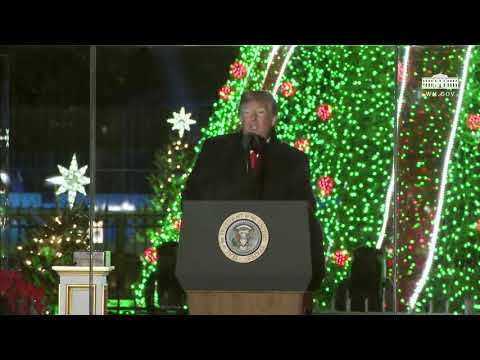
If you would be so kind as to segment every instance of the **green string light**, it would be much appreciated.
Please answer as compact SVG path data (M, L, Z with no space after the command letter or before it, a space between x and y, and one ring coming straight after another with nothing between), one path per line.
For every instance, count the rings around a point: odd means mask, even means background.
M466 295L475 298L480 289L480 274L478 270L480 263L480 250L479 246L480 232L476 230L476 223L480 217L479 195L480 185L480 175L478 159L478 148L480 144L480 132L471 130L467 126L468 115L480 113L480 80L477 75L480 68L480 52L478 47L474 47L467 75L467 82L452 155L449 166L447 186L445 196L445 206L442 214L441 229L438 240L435 260L424 290L416 306L421 307L426 304L428 298L449 300L449 309L457 314L464 311L464 300ZM464 55L464 48L450 48L449 60L455 64L458 57ZM436 152L436 156L442 156L444 143L440 143ZM447 100L446 105L452 114L454 107L453 102ZM454 75L459 69L449 69Z
M326 278L315 302L320 310L327 309L337 285L348 276L350 261L339 267L332 259L338 248L350 253L359 245L375 246L382 226L386 194L392 169L394 104L396 57L395 48L379 46L297 46L280 81L288 81L296 90L294 96L284 97L279 93L275 94L279 109L278 138L293 146L304 143L298 141L309 139L305 150L310 162L311 187L317 199L317 216L323 227L325 235ZM451 162L442 226L433 267L426 287L419 300L417 311L431 299L440 296L450 299L451 311L458 311L461 297L468 291L478 291L480 280L475 274L480 248L475 222L480 218L480 202L478 198L479 174L475 150L479 143L479 133L460 126ZM440 173L432 164L431 159L441 159L446 143L445 133L450 124L440 119L449 118L455 107L453 99L445 98L444 106L438 108L433 101L424 101L423 111L426 115L423 127L418 127L419 106L413 105L404 110L405 121L410 127L402 133L402 138L408 140L400 148L401 171L398 178L401 202L407 197L412 184L418 189L438 189ZM234 89L228 99L216 101L207 127L201 130L201 139L193 150L198 154L205 139L239 130L238 105L243 90L261 90L271 46L246 46L241 48L237 60L247 68L247 75L239 80L231 78L224 84ZM421 269L416 251L428 248L431 220L416 213L401 212L398 225L423 232L423 236L408 237L408 242L399 244L399 281L406 281L417 276ZM178 229L171 225L180 218L180 194L193 163L187 162L180 165L186 170L175 185L164 183L164 192L174 194L167 202L170 210L159 222L158 231L150 233L151 245L156 247L165 242L178 240ZM455 61L461 58L462 52L453 50L448 57L452 65L445 70L438 63L443 59L434 53L428 53L411 67L418 70L410 75L418 80L429 71L457 72ZM480 112L479 99L474 95L480 92L479 79L469 76L461 118L465 120L468 114ZM137 304L145 306L145 285L156 267L143 259L141 279L133 287ZM317 180L324 175L330 177L334 183L331 193L323 197L317 186ZM424 207L434 210L436 201L420 190L414 199ZM325 122L318 118L317 109L323 104L331 105L331 115ZM474 50L469 73L477 72L480 55ZM402 286L399 290L400 303L406 306L409 293ZM413 104L412 98L417 95L410 91L407 100ZM432 169L431 173L424 173L424 169ZM393 253L387 252L390 260ZM421 237L425 243L419 244Z

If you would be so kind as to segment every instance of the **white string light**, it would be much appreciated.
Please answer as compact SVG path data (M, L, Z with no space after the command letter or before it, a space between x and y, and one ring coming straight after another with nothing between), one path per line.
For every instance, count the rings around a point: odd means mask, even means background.
M266 82L265 81L274 57L278 51L280 47L281 46L276 45L274 46L273 46L268 58L267 62L267 66L266 69L262 83Z
M272 95L275 95L278 90L279 86L287 65L289 61L291 56L292 56L293 52L296 47L296 45L292 46L290 46L290 48L284 60L279 74L277 78L276 83L272 92Z
M393 193L394 189L395 173L395 168L394 164L395 159L393 159L392 164L392 170L390 183L388 188L387 193L385 204L384 216L382 228L376 246L377 250L382 247L385 235L390 213L390 208L391 200ZM410 46L406 46L404 55L403 60L403 69L401 81L401 87L397 105L396 122L398 125L401 112L402 105L404 101L404 97L408 74L408 64L410 53Z
M428 255L422 275L420 279L417 283L414 291L409 301L409 306L410 310L413 310L418 298L426 283L432 264L440 227L440 223L444 200L444 195L448 177L448 168L457 130L460 112L463 101L465 87L467 79L469 63L473 46L468 46L464 60L462 74L462 80L455 110L454 118L444 159L439 193L437 210L435 216L432 235L429 247Z

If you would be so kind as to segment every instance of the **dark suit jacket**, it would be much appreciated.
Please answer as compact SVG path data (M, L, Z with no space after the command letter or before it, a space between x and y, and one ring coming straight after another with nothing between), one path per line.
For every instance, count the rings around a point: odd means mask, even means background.
M280 142L273 136L265 148L257 163L255 170L247 170L248 154L242 146L242 133L238 133L216 137L206 140L193 169L187 181L182 200L307 200L309 204L309 213L313 274L310 290L318 289L324 276L323 233L320 225L314 216L315 210L315 203L310 184L308 160L304 153Z

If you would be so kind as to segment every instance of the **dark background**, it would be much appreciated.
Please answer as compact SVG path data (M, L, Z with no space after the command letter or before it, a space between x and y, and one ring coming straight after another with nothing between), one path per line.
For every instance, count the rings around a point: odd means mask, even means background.
M146 177L152 169L154 152L168 141L171 125L165 121L183 105L197 123L188 136L193 142L199 137L199 127L206 124L217 96L217 89L223 85L228 76L228 67L238 54L238 47L220 46L97 46L97 193L151 193ZM89 160L89 82L90 51L88 46L0 46L0 55L8 55L10 92L10 137L9 164L12 183L11 192L40 192L53 198L53 191L45 182L45 178L58 175L57 163L68 167L72 154L76 153L79 166L87 165Z

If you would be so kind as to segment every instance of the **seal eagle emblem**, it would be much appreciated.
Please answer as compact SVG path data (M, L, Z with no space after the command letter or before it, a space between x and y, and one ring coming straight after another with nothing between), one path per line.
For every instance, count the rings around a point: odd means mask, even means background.
M239 212L229 216L223 223L220 228L218 235L218 240L220 248L225 256L231 260L240 263L248 263L257 260L265 251L267 247L269 239L269 235L267 227L261 218L254 214L249 212Z

